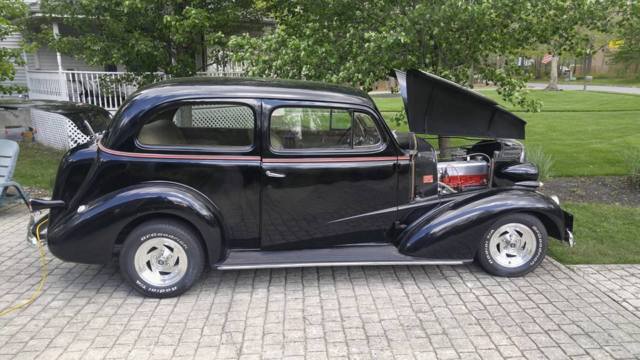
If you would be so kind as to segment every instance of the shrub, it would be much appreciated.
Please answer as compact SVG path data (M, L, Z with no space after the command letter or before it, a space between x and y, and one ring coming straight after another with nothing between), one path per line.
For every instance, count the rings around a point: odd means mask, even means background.
M631 150L627 152L624 157L625 161L629 168L629 174L627 177L630 184L633 188L640 190L640 148L635 150Z
M537 146L526 147L526 159L537 166L539 173L539 180L542 181L547 179L552 176L552 170L554 163L554 161L551 155L545 154L541 147Z

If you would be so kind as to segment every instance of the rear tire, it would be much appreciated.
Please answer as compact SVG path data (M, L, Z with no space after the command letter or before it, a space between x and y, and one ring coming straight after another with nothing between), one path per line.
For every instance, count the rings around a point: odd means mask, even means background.
M548 245L548 237L546 229L540 220L533 215L517 213L503 216L493 223L481 241L477 256L478 261L485 271L496 276L514 277L524 275L534 270L544 259Z
M181 294L188 290L199 278L203 272L205 261L204 250L197 234L188 226L178 221L162 219L146 222L135 228L127 237L119 257L119 264L122 275L135 290L148 297L161 298L173 297Z

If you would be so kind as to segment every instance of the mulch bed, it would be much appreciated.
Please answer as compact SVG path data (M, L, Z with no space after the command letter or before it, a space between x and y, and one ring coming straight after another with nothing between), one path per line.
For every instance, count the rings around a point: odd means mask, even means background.
M627 180L627 178L622 176L595 176L593 177L566 177L554 178L544 181L543 193L554 195L558 195L562 202L577 202L600 203L615 205L620 205L636 207L640 206L640 190L632 187Z

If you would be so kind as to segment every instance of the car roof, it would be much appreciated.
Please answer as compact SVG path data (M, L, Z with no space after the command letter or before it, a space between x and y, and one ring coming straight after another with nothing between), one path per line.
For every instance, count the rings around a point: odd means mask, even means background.
M128 98L115 115L107 133L103 139L103 144L111 149L122 150L132 147L132 140L141 124L144 114L174 101L206 100L210 98L221 99L269 99L320 102L329 102L363 106L375 109L375 104L366 92L345 86L309 81L251 78L224 78L197 77L193 78L177 78L156 83L138 90Z
M190 78L177 78L156 83L142 89L137 93L143 93L147 95L160 94L164 95L175 92L184 94L191 93L195 95L226 98L254 98L337 102L375 107L373 102L367 93L361 90L345 86L312 81L259 78L240 78L226 77L222 78L210 77L192 77Z

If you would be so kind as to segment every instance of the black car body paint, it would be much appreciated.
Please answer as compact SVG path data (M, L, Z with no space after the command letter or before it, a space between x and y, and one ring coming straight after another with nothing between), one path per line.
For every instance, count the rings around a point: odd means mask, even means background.
M501 214L524 212L539 217L552 237L565 240L573 218L548 197L532 189L507 183L503 186L447 195L438 192L435 152L429 145L422 145L417 175L414 153L400 146L367 93L343 87L307 82L243 79L184 79L161 83L141 90L131 96L116 114L104 136L96 142L78 146L67 153L59 168L52 199L64 201L64 206L51 209L47 239L52 253L63 260L87 263L107 263L131 229L145 220L160 217L178 219L195 228L205 246L209 264L214 267L223 263L229 251L241 249L271 252L286 250L329 248L372 243L395 246L400 254L424 259L469 261L475 256L480 238L494 219ZM214 148L199 146L151 146L141 144L137 137L148 118L172 106L183 104L195 106L212 100L249 107L255 116L253 144L245 148ZM362 150L280 151L270 146L269 130L271 113L281 107L327 107L365 114L373 119L382 139L380 146ZM509 134L523 135L524 124L514 117L514 123L505 125ZM508 112L501 121L510 122ZM501 133L500 128L491 127L491 131Z

